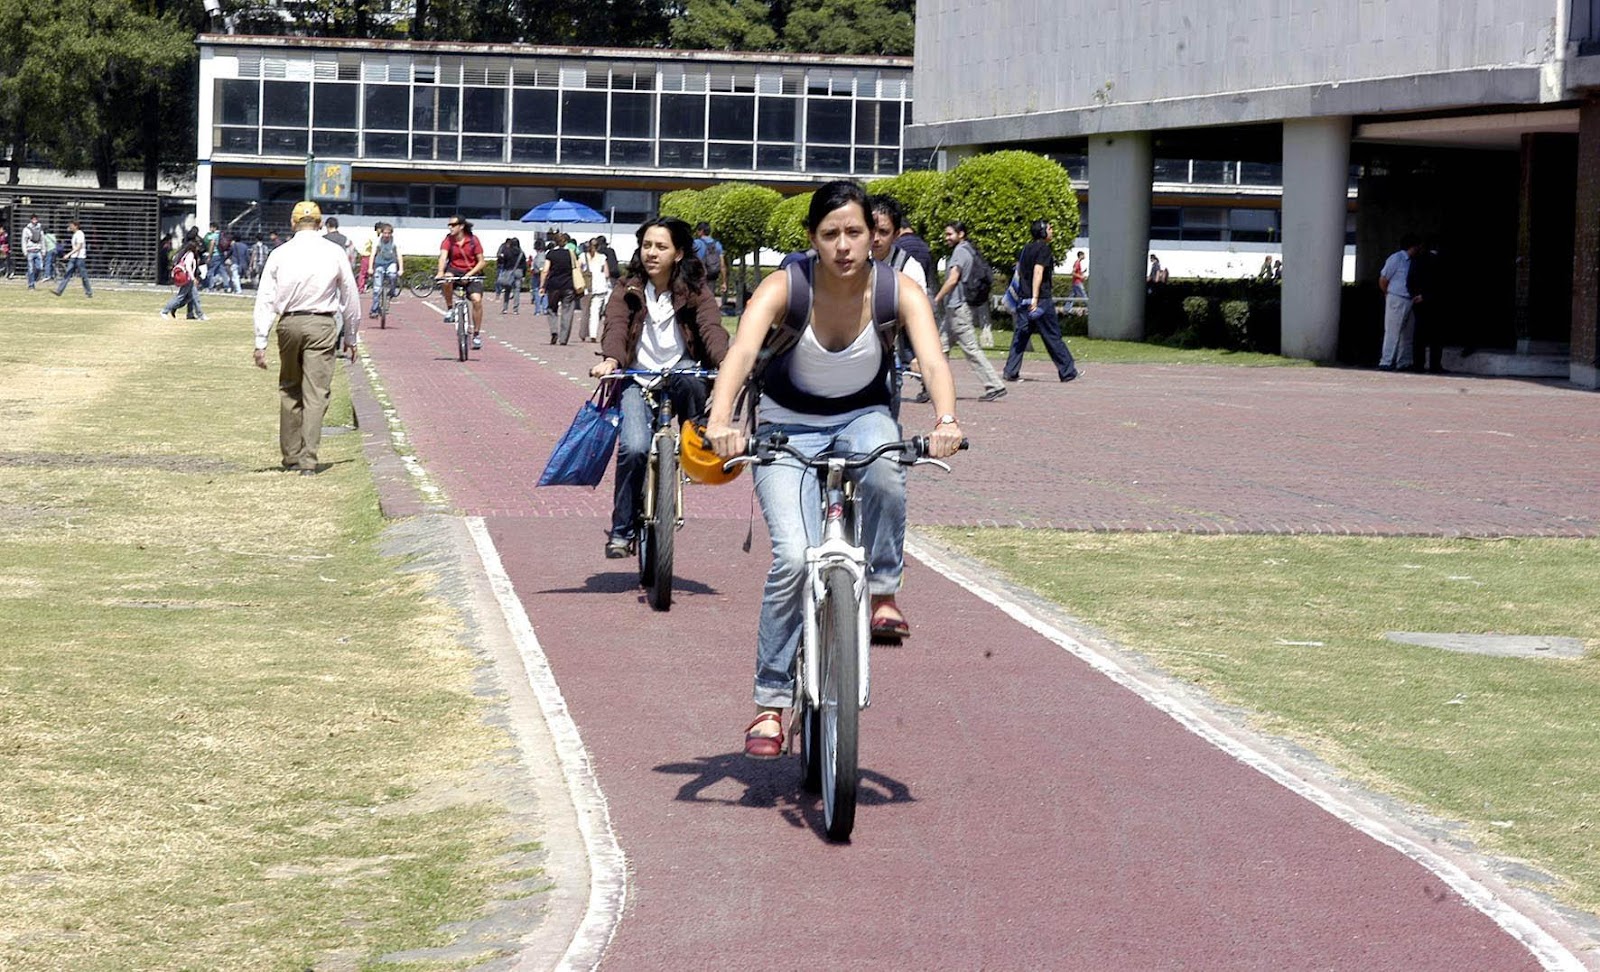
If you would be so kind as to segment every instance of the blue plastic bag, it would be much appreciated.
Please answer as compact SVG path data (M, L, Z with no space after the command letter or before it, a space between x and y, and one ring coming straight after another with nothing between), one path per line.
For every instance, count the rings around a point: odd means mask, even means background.
M617 395L607 393L616 382L603 383L593 397L582 405L570 426L556 445L538 482L537 486L566 485L598 486L609 464L620 432L621 413Z
M1020 265L1014 271L1002 297L1002 302L1005 307L1014 314L1018 312L1021 305L1029 300L1022 286Z

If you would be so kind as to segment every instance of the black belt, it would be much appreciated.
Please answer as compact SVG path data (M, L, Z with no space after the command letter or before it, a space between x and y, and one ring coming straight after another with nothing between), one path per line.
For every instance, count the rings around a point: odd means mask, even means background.
M335 312L296 311L295 311L285 312L282 316L318 316L331 318L336 316Z

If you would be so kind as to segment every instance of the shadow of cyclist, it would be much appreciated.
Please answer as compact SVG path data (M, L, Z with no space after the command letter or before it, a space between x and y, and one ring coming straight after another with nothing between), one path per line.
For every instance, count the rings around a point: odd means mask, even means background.
M776 810L791 826L810 829L821 837L826 831L820 795L808 793L801 787L799 759L793 757L764 761L751 760L739 752L695 758L692 762L669 763L654 767L654 772L691 777L678 788L678 801ZM862 768L859 772L857 804L862 807L915 802L915 798L906 784L880 773ZM725 782L731 782L744 787L738 798L708 795L708 791Z
M633 570L596 573L590 576L578 587L544 589L539 592L543 594L624 593L640 590L638 571ZM699 582L675 577L673 583L674 595L715 595L721 592L717 589Z

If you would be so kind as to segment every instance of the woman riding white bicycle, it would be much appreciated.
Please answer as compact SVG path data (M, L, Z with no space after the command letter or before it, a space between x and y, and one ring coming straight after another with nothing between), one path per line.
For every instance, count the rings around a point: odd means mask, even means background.
M810 308L797 341L765 365L757 434L786 433L790 445L809 455L829 450L861 454L902 438L901 426L890 415L892 335L886 352L883 330L873 314L877 275L896 271L871 259L872 218L864 191L853 182L836 181L815 191L806 222L815 256L810 259ZM773 543L773 562L766 581L759 625L754 697L759 713L745 731L744 754L757 759L775 758L783 751L782 709L794 706L796 653L804 618L805 547L819 538L821 528L815 476L791 458L755 468L755 486ZM905 470L890 457L876 461L857 478L862 544L868 551L873 632L904 636L909 630L893 598L900 587L905 523ZM772 274L750 298L712 393L707 437L718 454L728 459L744 453L748 437L731 423L736 398L772 333L785 327L790 313L789 274ZM956 420L954 388L925 291L901 274L894 314L920 361L935 413L928 454L938 459L958 450L963 435Z
M720 305L705 283L705 269L692 254L691 231L686 221L657 217L642 224L637 233L638 246L625 278L612 292L605 309L601 346L603 358L589 373L597 379L621 367L659 371L719 366L729 349L729 336L721 321ZM612 524L604 551L608 559L631 556L652 432L652 415L639 384L630 381L622 392ZM675 415L681 420L701 417L707 392L702 378L681 378L668 385Z
M477 277L461 284L465 288L470 301L472 320L472 350L481 350L481 342L483 281L480 276L486 262L482 244L473 232L471 223L458 215L450 217L447 235L441 244L436 276L443 280L443 301L446 308L452 307L457 278Z

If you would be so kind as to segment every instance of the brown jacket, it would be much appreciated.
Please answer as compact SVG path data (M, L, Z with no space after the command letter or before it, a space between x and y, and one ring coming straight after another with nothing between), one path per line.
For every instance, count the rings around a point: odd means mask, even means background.
M721 323L721 305L708 287L702 287L698 294L692 295L674 291L673 305L686 356L708 367L719 367L730 345L730 336ZM645 281L631 276L625 283L613 288L604 311L604 325L600 343L603 355L618 362L621 368L633 367L645 319L644 294Z

